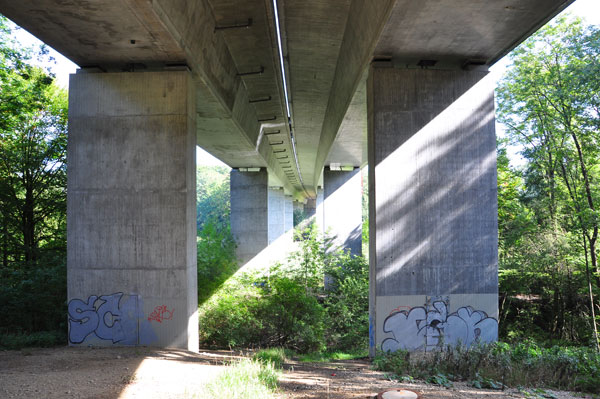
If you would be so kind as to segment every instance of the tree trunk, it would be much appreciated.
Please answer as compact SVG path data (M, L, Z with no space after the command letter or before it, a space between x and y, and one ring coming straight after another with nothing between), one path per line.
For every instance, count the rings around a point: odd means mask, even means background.
M22 224L25 258L26 264L30 264L36 260L35 224L34 215L34 207L33 190L27 186L26 191L25 200L23 208L22 219Z
M583 239L585 256L586 272L587 281L588 287L588 291L590 303L591 316L591 320L593 328L594 337L597 351L600 352L600 341L596 321L595 310L594 299L591 281L590 274L590 270L588 261L587 250L586 238L584 234Z

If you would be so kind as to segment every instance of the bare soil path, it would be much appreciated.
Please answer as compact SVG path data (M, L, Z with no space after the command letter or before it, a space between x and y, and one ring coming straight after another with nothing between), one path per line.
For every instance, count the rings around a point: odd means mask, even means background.
M105 349L60 347L47 349L30 349L0 352L0 398L97 398L101 399L160 398L199 398L194 395L198 388L224 370L226 363L240 356L228 351L202 351L198 354L184 351L143 348L111 348ZM460 383L449 389L421 383L413 384L403 384L387 380L384 374L371 370L367 360L352 360L327 363L310 363L290 362L284 366L278 397L282 399L317 399L373 398L376 393L391 388L406 388L417 392L421 399L448 398L470 399L475 398L526 398L524 394L514 390L501 391L479 390ZM582 398L566 392L550 391L558 399Z

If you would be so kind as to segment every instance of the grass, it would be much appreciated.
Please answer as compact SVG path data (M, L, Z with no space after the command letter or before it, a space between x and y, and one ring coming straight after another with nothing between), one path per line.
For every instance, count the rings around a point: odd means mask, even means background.
M349 360L367 357L368 355L368 350L363 350L365 351L347 352L336 351L330 352L316 352L300 355L298 356L298 360L302 362L318 363L321 362L329 362L337 360Z
M282 348L270 348L268 349L264 349L257 352L252 357L254 360L262 362L263 364L267 364L271 363L275 368L281 368L283 364L293 356L294 356L294 352L288 349Z
M499 342L486 345L475 345L468 349L463 347L449 348L439 351L427 353L419 352L412 353L401 351L385 354L381 353L376 356L373 363L375 368L390 373L391 378L399 380L407 377L421 379L434 384L445 385L451 381L467 381L471 386L492 389L501 389L505 386L538 388L545 387L600 394L600 354L590 347L566 347L554 346L550 348L543 348L532 342L523 342L512 345Z
M191 398L200 399L226 398L231 399L271 399L275 398L275 390L277 390L279 374L272 363L249 359L244 359L231 363L226 370L213 380L206 384L201 391L194 394Z
M360 351L348 352L336 351L314 352L303 354L296 354L293 350L282 348L270 348L258 351L254 354L253 359L263 362L270 362L277 368L281 368L284 363L292 358L301 362L312 363L318 363L329 362L337 360L349 360L368 357L368 349Z

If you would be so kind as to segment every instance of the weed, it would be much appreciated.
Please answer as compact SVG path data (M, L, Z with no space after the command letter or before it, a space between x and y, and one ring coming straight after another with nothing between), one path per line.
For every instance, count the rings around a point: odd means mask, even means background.
M270 399L275 397L274 392L278 385L278 373L270 362L264 363L260 361L247 359L243 359L229 365L226 370L213 380L206 384L200 392L195 393L192 397L198 399L226 398L233 399Z
M293 352L291 350L278 347L279 348L274 348L264 349L259 351L254 354L252 358L265 364L271 363L277 369L281 368L283 364L287 361L289 357L293 356Z
M486 345L475 345L469 348L461 347L448 347L432 353L409 353L405 351L398 351L394 353L378 354L373 361L373 366L379 370L391 372L397 375L411 375L437 384L445 381L440 376L455 380L469 381L476 388L501 389L505 386L548 387L593 393L600 393L600 354L591 348L581 347L574 348L554 346L550 348L543 348L530 341L525 341L514 345L500 342Z

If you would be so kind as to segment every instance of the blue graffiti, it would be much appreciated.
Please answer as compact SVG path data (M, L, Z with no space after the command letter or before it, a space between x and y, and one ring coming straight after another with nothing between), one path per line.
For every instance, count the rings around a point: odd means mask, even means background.
M68 303L69 326L69 341L74 344L79 344L83 342L92 334L103 340L110 340L113 344L134 345L139 343L138 325L140 304L137 295L124 296L122 292L98 297L94 295L90 296L86 302L79 299L73 299Z

